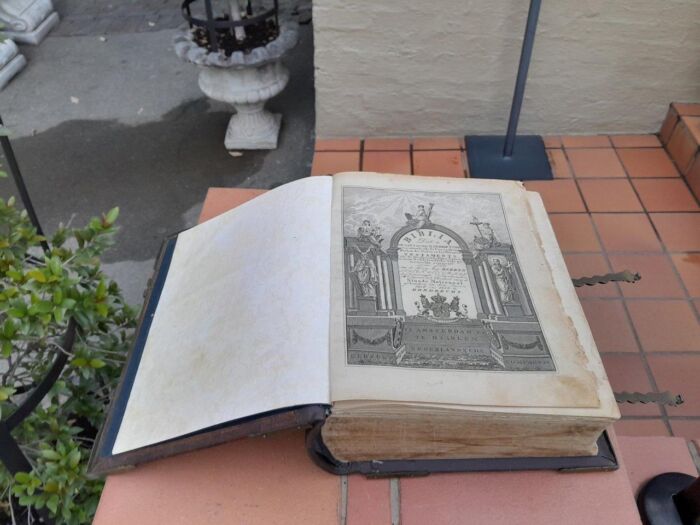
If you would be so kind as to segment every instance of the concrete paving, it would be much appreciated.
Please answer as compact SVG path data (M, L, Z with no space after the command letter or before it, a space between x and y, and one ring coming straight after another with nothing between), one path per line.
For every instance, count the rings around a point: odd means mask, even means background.
M208 186L268 188L309 175L312 157L314 113L312 32L310 25L302 26L300 42L285 61L291 72L290 85L267 106L285 116L278 150L246 152L240 157L231 156L223 146L224 133L233 108L205 99L197 85L197 67L180 61L172 52L172 30L114 34L102 40L95 36L50 36L38 47L22 47L29 61L28 68L0 94L0 113L12 134L12 143L44 229L50 231L60 222L83 224L89 217L119 205L121 229L116 247L106 255L107 268L120 284L131 302L138 303L163 237L194 225ZM0 195L5 197L14 192L11 180L0 181Z

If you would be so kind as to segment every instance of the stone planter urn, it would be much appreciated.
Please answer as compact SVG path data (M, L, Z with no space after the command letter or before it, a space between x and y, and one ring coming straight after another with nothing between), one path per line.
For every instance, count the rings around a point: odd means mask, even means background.
M1 0L0 5L0 22L3 26L1 32L6 37L20 43L36 45L40 43L54 26L59 23L59 16L54 9L51 0Z
M280 23L277 35L266 43L249 49L232 51L229 55L225 49L211 50L211 46L202 47L202 30L187 28L180 29L174 39L174 46L177 56L200 67L198 82L203 93L213 99L233 105L236 111L229 122L224 141L225 147L230 150L276 149L282 116L265 110L265 103L284 89L289 80L289 73L281 61L284 54L296 45L298 38L298 26L292 21ZM228 39L241 37L239 30L243 26L234 25Z
M0 90L4 89L4 88L10 80L24 68L27 62L24 56L20 54L17 45L11 40L0 41Z

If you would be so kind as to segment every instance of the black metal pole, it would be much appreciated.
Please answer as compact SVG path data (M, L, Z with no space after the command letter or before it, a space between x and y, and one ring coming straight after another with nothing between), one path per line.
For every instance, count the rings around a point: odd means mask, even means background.
M533 49L539 13L541 4L541 0L531 0L528 15L515 87L503 152L504 157L512 157L519 118L523 100L527 76Z
M0 135L0 144L2 148L4 156L7 162L7 166L12 176L20 196L20 198L31 222L36 229L38 234L42 236L44 235L43 231L29 195L26 185L23 178L12 147L9 138L5 135ZM49 252L49 246L47 241L42 241L41 244L45 252ZM0 126L4 125L0 115Z
M210 42L211 50L214 52L218 51L219 48L217 34L215 27L215 19L211 3L211 0L205 0L205 8L207 19L207 28Z

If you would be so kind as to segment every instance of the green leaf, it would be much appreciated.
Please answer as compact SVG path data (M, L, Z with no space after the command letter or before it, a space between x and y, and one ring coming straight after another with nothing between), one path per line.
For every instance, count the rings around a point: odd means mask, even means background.
M54 494L47 500L46 505L49 510L55 514L56 514L58 507L59 502L59 498L58 495Z
M80 450L76 448L70 452L68 460L71 468L75 468L79 463L81 458L81 454Z
M80 357L76 357L78 358L74 358L71 362L72 365L76 367L83 367L87 365L88 363L87 359Z
M113 207L105 216L105 222L109 225L111 225L115 223L119 215L119 207Z
M47 282L47 278L43 271L42 271L38 269L33 269L35 270L30 270L27 274L28 277L37 281L41 283L43 283Z
M49 481L44 485L43 490L48 493L54 493L58 492L59 486L55 481Z
M57 257L51 257L51 259L49 259L48 266L50 270L54 275L58 276L62 275L62 270L63 270L61 262Z
M25 472L18 472L14 475L14 479L19 483L25 484L29 482L31 480L31 476L29 473Z
M90 367L95 368L101 368L105 366L106 364L103 360L96 358L89 360Z
M61 459L61 455L57 452L55 450L49 449L47 450L43 450L40 452L40 456L45 459L53 461L56 461Z
M16 391L16 389L15 388L6 386L7 387L0 387L0 401L5 401L9 399Z

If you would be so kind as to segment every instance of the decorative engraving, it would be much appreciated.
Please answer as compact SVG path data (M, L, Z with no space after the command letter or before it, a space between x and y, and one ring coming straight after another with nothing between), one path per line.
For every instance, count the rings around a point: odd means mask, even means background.
M512 243L500 197L496 194L450 193L347 187L343 189L343 229L345 256L346 357L348 364L460 370L553 371L555 366L531 301ZM381 232L391 233L387 239Z
M378 276L376 264L372 258L372 251L370 247L363 251L358 247L355 251L358 256L355 265L349 270L355 277L361 297L376 297L376 287L378 283Z

